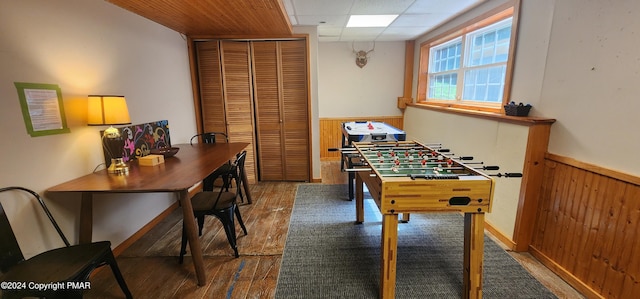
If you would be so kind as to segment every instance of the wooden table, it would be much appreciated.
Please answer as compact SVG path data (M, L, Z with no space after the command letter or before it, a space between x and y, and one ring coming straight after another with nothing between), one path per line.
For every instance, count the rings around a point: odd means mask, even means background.
M173 145L180 148L176 156L165 159L165 163L154 166L139 166L136 160L129 163L129 175L108 174L106 170L95 172L47 189L48 192L82 192L79 237L80 243L87 243L92 241L92 199L94 193L134 193L167 192L176 193L183 210L183 218L198 282L201 286L206 284L206 275L204 269L203 258L189 193L190 188L201 181L244 149L249 143L218 143L214 144L187 144ZM245 191L249 191L244 177Z

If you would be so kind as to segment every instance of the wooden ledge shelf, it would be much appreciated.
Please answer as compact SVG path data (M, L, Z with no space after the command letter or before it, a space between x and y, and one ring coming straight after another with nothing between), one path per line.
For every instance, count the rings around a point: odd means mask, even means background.
M555 122L555 119L529 116L525 117L509 116L503 114L497 113L464 109L458 108L437 106L413 103L408 103L407 106L416 108L436 111L455 114L488 119L497 121L508 122L527 126L539 124L551 124Z

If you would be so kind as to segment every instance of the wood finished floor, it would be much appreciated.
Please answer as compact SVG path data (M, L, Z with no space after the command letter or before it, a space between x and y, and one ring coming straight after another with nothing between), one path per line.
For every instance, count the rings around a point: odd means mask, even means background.
M238 246L240 257L235 258L218 221L212 217L207 217L203 234L201 238L208 283L198 288L191 258L187 254L183 265L177 264L182 226L180 209L176 210L116 258L134 298L274 298L275 290L295 195L295 189L298 183L288 182L261 182L251 186L254 203L250 204L241 204L241 212L248 231L246 237L238 227ZM583 298L581 295L528 254L510 253L531 273L560 298ZM91 290L85 294L85 298L124 298L110 270L105 268L91 278ZM341 184L346 182L346 174L341 172L338 161L322 162L322 176L324 184Z

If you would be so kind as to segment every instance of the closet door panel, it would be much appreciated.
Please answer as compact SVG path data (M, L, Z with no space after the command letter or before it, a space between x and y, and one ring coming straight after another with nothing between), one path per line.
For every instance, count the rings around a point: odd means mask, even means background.
M309 141L310 137L308 109L306 43L303 39L293 41L280 41L281 69L282 103L283 107L283 126L284 149L286 155L284 160L286 180L298 180L309 181L310 156Z
M218 41L209 41L205 42L196 42L196 54L197 58L200 93L201 110L203 122L203 128L205 132L222 132L226 133L226 122L224 100L222 90L222 78L220 60L219 44Z
M251 70L249 46L249 42L225 41L220 41L223 80L225 105L225 115L228 135L230 142L245 142L249 143L245 164L245 170L250 183L256 182L256 169L255 148L252 97Z
M285 176L284 177L282 135L281 126L282 120L280 98L280 85L278 77L278 59L277 42L269 41L252 42L253 71L254 81L254 99L256 114L256 128L258 141L259 173L260 180L283 180Z

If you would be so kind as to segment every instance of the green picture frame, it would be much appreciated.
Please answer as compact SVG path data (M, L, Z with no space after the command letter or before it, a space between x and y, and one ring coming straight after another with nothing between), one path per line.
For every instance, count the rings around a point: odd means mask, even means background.
M71 132L66 123L64 108L61 94L61 90L58 85L53 84L14 82L17 90L25 124L28 134L33 137L67 133Z

